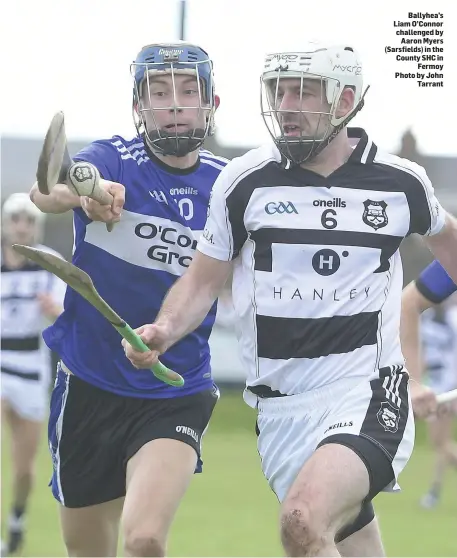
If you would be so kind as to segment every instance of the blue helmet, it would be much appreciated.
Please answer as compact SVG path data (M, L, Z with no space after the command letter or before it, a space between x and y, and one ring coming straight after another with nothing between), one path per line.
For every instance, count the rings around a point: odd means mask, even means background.
M134 111L134 119L137 130L152 150L167 155L183 156L201 146L207 136L214 134L214 114L216 107L213 72L213 65L208 55L201 47L185 42L153 44L143 47L131 66L131 72L134 79L133 101ZM174 121L178 122L178 115L183 109L198 109L198 114L205 114L204 127L196 127L180 133L178 123L174 128L172 133L160 127L156 120L157 111L164 110L174 113ZM186 106L178 106L176 91L176 75L188 74L196 78L198 93L198 105ZM166 107L151 107L150 84L153 79L165 75L170 75L169 86L173 95L171 104ZM147 84L147 95L143 91ZM148 97L146 102L142 96Z

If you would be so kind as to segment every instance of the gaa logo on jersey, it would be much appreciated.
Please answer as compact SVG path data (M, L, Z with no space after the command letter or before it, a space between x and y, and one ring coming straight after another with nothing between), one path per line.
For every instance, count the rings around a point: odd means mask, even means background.
M388 223L388 218L385 210L387 206L387 203L383 201L375 201L368 199L363 202L364 206L364 210L362 218L364 223L377 230L380 228L385 227Z
M378 421L384 429L386 431L394 433L398 431L399 423L399 410L392 406L389 402L386 401L381 403L381 406L377 414Z
M265 212L270 215L275 214L285 214L283 213L291 214L293 213L298 214L297 210L293 203L289 201L285 202L279 201L281 202L270 202L265 205Z

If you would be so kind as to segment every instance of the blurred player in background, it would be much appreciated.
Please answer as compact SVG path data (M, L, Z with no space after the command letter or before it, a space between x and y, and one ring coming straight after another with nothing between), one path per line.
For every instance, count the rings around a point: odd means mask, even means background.
M434 261L421 273L419 277L404 289L402 303L402 348L412 380L413 406L417 416L425 418L431 416L428 427L430 441L435 453L434 477L429 491L421 500L422 507L433 508L438 504L443 482L445 470L449 464L457 470L457 445L453 438L453 429L455 422L455 403L448 405L448 409L438 409L437 416L432 416L437 410L436 395L450 391L457 388L457 309L455 298L451 296L457 289L455 284L438 261Z
M64 538L69 556L115 556L121 513L125 556L164 556L169 528L194 472L201 472L201 441L219 394L212 380L208 340L217 310L214 304L201 325L163 356L163 363L185 377L184 388L171 387L157 380L149 370L137 371L125 356L118 334L98 312L78 295L68 289L63 316L44 333L47 344L62 357L52 398L49 438L54 464L52 491L60 506ZM75 243L73 263L89 273L99 293L126 321L137 326L155 317L166 293L189 266L205 222L211 187L227 161L201 148L206 138L214 132L214 114L219 102L214 89L212 61L201 47L181 42L168 44L153 44L143 48L132 65L134 82L133 111L138 134L132 141L119 137L93 142L73 159L93 163L102 174L101 185L115 197L111 207L72 194L65 185L57 185L48 197L40 194L35 184L30 197L44 212L74 211ZM107 232L103 222L116 222L113 232Z
M7 526L8 531L7 552L11 554L20 550L24 540L26 511L34 480L35 460L44 419L47 415L51 374L50 352L42 340L42 330L57 318L63 310L65 284L53 275L14 251L11 246L15 243L38 247L56 254L53 250L39 244L42 234L44 214L32 203L26 193L14 193L6 200L2 208L1 273L1 386L2 423L10 428L11 451L13 476L13 500Z
M136 330L152 350L142 354L123 339L127 355L138 368L147 368L205 316L233 268L233 298L239 323L241 352L247 375L245 401L258 410L258 448L265 477L281 503L280 533L287 556L381 556L384 552L371 500L381 491L398 491L398 477L412 454L414 439L414 422L409 402L408 377L399 341L400 301L403 280L399 245L408 234L419 233L436 255L444 260L457 277L457 222L440 207L423 167L379 150L364 130L346 127L363 105L363 72L359 57L350 45L305 44L301 51L275 53L266 58L262 78L262 112L273 141L230 162L214 184L208 220L190 269L171 290L155 323Z

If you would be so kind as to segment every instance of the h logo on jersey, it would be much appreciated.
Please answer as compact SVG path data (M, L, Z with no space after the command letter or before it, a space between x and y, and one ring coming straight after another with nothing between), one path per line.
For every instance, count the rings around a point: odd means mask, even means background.
M334 274L339 269L341 261L339 256L334 250L328 249L322 249L315 253L312 259L312 265L314 270L320 275L324 276L328 276ZM345 251L342 255L346 255Z
M362 218L364 223L365 223L376 230L380 228L385 227L388 223L388 218L385 210L387 206L386 202L382 201L374 201L369 199L364 201L364 210Z
M270 215L275 214L285 214L283 213L291 214L293 213L298 214L297 210L292 202L288 201L289 202L270 202L265 205L265 212Z
M392 406L389 402L386 401L381 403L381 406L377 414L378 421L384 429L386 431L394 433L398 431L399 423L399 410Z

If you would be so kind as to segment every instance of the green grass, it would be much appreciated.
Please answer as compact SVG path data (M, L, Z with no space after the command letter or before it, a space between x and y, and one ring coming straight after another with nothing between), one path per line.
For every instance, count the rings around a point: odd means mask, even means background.
M205 474L196 476L180 509L170 537L169 555L176 556L283 556L279 542L277 524L278 504L261 473L253 428L256 413L242 402L241 395L224 392L213 417L209 431L204 440ZM453 470L447 473L446 491L438 508L432 511L421 510L418 505L418 500L428 485L432 457L424 442L423 431L419 430L418 441L413 457L401 478L403 493L396 495L382 494L375 499L375 506L380 520L387 552L392 556L457 556L457 475ZM44 436L39 455L37 485L30 507L28 519L29 528L23 556L65 556L65 550L60 536L56 505L47 486L51 467ZM8 509L10 497L10 467L8 459L8 435L2 438L2 518Z

